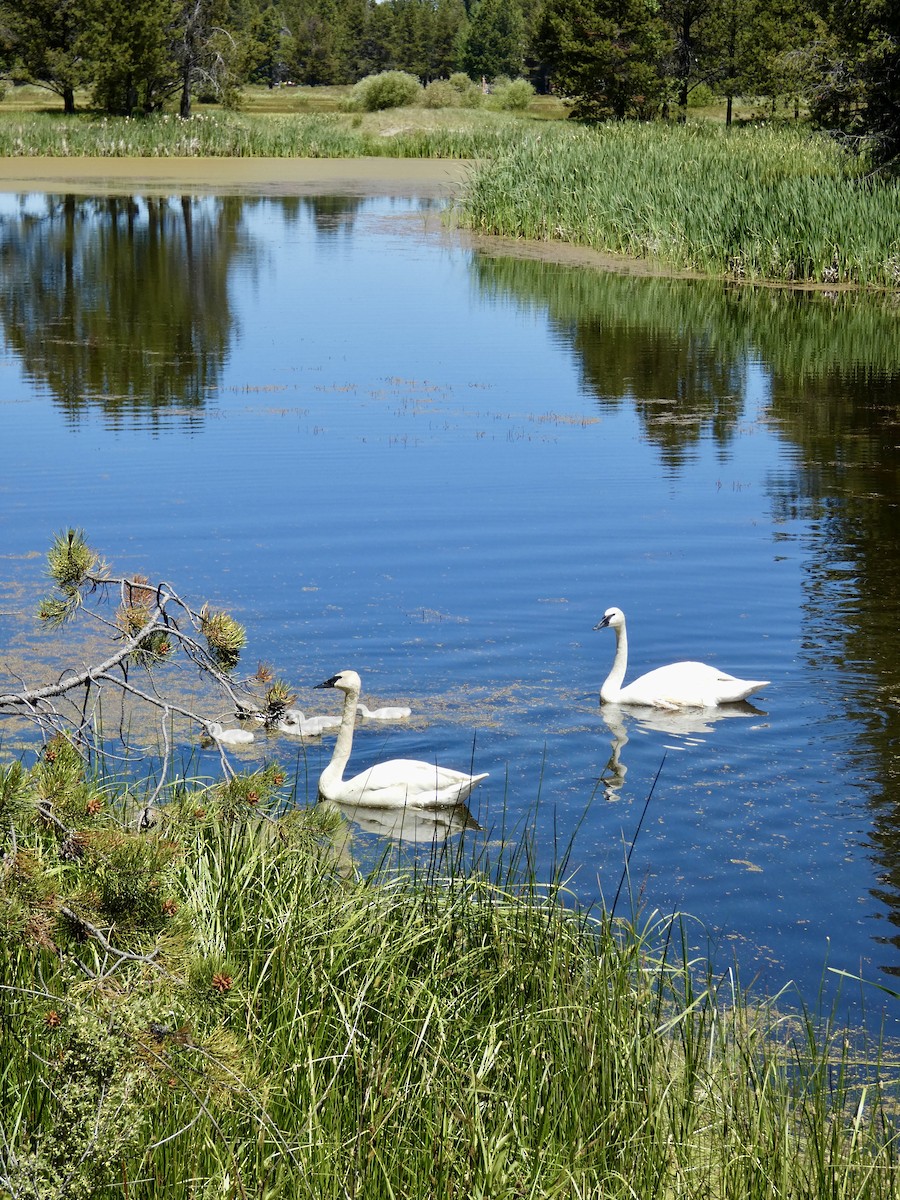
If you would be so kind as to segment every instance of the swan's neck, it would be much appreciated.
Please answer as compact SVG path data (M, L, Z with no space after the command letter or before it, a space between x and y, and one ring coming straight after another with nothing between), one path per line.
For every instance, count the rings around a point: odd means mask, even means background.
M616 641L616 651L612 667L600 691L600 698L602 702L612 703L617 700L626 674L628 653L627 636L625 625L615 627Z
M339 728L331 760L320 777L319 790L327 798L327 791L330 787L343 781L343 774L351 755L354 729L359 691L347 690L344 696L341 724Z

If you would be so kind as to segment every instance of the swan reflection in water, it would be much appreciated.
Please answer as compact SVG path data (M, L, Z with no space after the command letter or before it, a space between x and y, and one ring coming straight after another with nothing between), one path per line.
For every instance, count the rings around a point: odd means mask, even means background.
M606 800L616 800L624 784L627 768L621 757L621 752L629 740L628 731L661 733L673 741L662 743L662 749L684 750L705 740L702 735L712 733L714 724L729 718L766 716L765 712L746 701L718 707L671 710L626 707L608 703L601 706L600 714L612 735L610 757L600 776L600 781Z
M330 805L361 830L394 840L419 844L431 844L445 841L454 834L467 830L481 830L480 826L464 803L438 807L420 808L412 805L387 807L348 804L332 801L321 801Z

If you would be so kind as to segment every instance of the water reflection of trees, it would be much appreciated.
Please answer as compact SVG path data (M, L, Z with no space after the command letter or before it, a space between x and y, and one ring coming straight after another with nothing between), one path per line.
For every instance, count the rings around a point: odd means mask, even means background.
M732 439L743 411L748 367L753 364L775 377L811 381L855 365L881 373L900 372L900 339L897 335L897 300L851 293L813 293L741 286L725 282L625 275L523 259L475 256L472 268L481 289L547 312L559 337L577 352L585 383L604 407L632 401L649 439L671 466L677 466L702 438L724 446Z
M813 540L805 607L805 651L831 670L836 710L849 715L863 732L853 756L853 773L865 783L872 818L868 847L879 876L873 895L883 904L893 931L881 939L900 948L900 372L882 373L853 366L802 379L779 374L773 381L770 409L782 435L802 451L796 471L771 483L778 512L786 517L800 515L810 522ZM886 967L892 974L900 974L900 967Z
M642 423L647 441L657 446L665 463L678 469L692 448L707 437L724 446L734 434L743 403L745 364L742 354L723 352L721 319L724 315L721 287L685 287L683 281L619 275L522 259L476 256L474 268L480 287L487 292L514 296L519 303L545 309L560 339L568 343L577 354L584 384L606 409L631 401Z
M343 195L317 195L302 198L302 208L309 214L318 235L332 236L339 233L349 233L353 231L360 209L364 202L364 197Z
M42 212L23 210L0 220L0 250L4 263L0 313L7 344L18 353L30 378L48 387L56 401L73 416L98 404L113 424L139 411L154 419L165 409L198 410L208 390L216 384L232 337L233 323L227 286L229 270L244 240L241 230L241 198L193 199L110 197L95 199L49 196Z
M622 276L531 261L477 257L473 268L483 289L547 311L559 335L579 356L585 379L603 406L630 400L665 459L675 466L698 439L712 437L722 445L733 436L744 407L744 372L754 363L767 388L765 416L796 451L789 470L773 473L768 483L777 520L803 519L811 540L804 605L804 647L842 720L850 718L859 734L847 777L859 780L870 807L869 849L879 880L873 891L894 929L882 939L900 948L900 340L897 296L793 291L742 287L721 283Z

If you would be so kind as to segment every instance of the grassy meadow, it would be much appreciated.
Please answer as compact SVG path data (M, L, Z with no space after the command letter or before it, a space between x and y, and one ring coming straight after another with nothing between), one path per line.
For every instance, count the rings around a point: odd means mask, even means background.
M0 822L6 831L0 886L0 1194L19 1200L94 1200L105 1196L281 1200L407 1198L759 1200L817 1197L851 1200L897 1196L899 1181L895 1067L859 1052L837 1029L745 998L728 972L714 980L706 963L688 961L686 927L675 922L583 912L553 879L540 886L529 871L526 840L470 862L453 850L438 850L416 871L387 863L369 879L358 876L343 820L325 805L295 806L285 774L277 767L224 781L180 780L151 831L137 832L130 786L88 775L68 743L55 737L29 769L16 762L0 769Z

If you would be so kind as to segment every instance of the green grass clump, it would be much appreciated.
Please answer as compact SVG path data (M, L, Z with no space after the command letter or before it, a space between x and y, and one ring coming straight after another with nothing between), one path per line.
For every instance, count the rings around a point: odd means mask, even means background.
M730 130L704 122L679 127L618 122L595 129L544 127L539 136L524 136L480 167L465 198L460 214L465 225L485 233L545 240L554 239L661 263L675 268L735 278L895 287L900 283L900 189L896 182L863 178L860 164L827 140L794 128L756 127Z
M397 866L360 880L341 818L326 806L285 810L286 776L276 768L222 784L180 781L151 831L137 832L121 791L88 781L76 755L58 746L28 770L16 762L0 772L0 1032L0 1193L43 1200L118 1195L134 1198L224 1196L295 1200L360 1197L625 1198L748 1200L829 1195L834 1200L877 1200L898 1194L894 1095L884 1064L852 1061L845 1039L714 986L702 964L690 963L677 923L632 923L566 906L560 891L518 874L515 855L469 862L439 851L417 872Z

